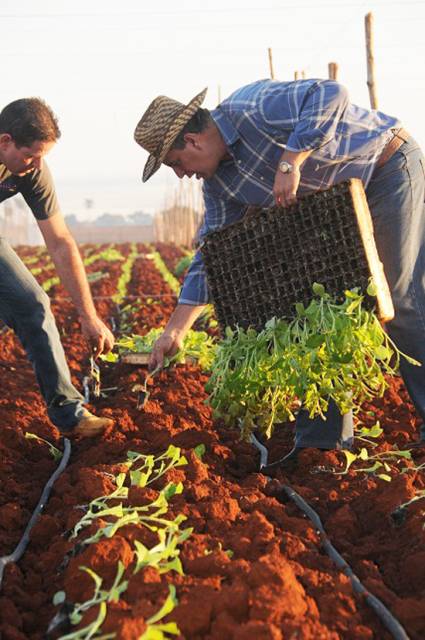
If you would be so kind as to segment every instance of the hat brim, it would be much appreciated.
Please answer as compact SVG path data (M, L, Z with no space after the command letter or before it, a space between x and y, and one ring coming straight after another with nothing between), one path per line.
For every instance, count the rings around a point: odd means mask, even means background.
M165 157L171 148L175 140L181 131L200 106L204 100L208 89L206 88L195 96L182 110L170 125L164 137L163 143L158 155L150 154L144 168L141 181L145 182L159 169Z

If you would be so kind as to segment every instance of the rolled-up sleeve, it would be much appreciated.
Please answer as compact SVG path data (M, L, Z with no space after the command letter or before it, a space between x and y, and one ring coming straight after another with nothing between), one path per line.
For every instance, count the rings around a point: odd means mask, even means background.
M204 221L199 233L199 240L202 241L208 234L236 221L242 217L246 206L233 200L226 200L215 195L208 185L204 184L203 190L205 209ZM206 272L201 253L198 249L195 255L190 266L184 281L178 302L179 304L198 305L208 304L210 300L208 289Z
M290 136L286 145L287 150L296 152L317 149L324 145L334 137L338 123L341 119L348 104L348 92L343 86L333 81L322 81L313 85L307 93L300 109L298 120Z
M267 130L277 143L282 143L287 150L295 152L312 150L317 149L324 145L334 137L337 126L343 116L349 104L347 90L337 82L330 80L311 80L280 83L275 83L264 92L260 100L259 111L262 119L257 122L260 129Z

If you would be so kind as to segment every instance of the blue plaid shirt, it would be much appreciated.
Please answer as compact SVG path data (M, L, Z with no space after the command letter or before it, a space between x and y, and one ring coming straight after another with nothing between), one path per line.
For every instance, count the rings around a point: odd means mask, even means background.
M349 178L360 178L367 187L380 154L391 136L391 128L402 126L397 119L376 111L369 111L349 103L347 90L335 81L311 79L291 82L280 82L268 80L257 81L236 91L210 113L224 140L232 159L223 161L212 178L204 181L203 190L205 205L205 217L200 233L200 240L211 232L242 218L248 205L272 206L274 202L272 190L278 163L285 149L293 152L314 150L302 166L298 195L328 188ZM205 270L198 250L186 276L178 303L193 305L209 303Z

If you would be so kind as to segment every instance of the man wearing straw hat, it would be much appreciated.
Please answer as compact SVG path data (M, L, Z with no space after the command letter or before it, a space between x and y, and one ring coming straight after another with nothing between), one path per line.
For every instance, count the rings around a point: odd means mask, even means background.
M257 81L236 91L211 112L201 107L207 90L202 91L186 105L165 96L158 97L149 106L135 129L135 141L150 154L143 172L143 181L148 180L163 163L172 168L179 178L195 176L204 180L205 219L199 237L242 218L248 205L268 207L274 204L289 206L299 195L325 189L350 178L362 179L374 222L376 244L387 276L395 309L395 318L387 326L388 332L400 349L425 365L425 273L424 158L417 144L403 128L397 119L380 112L366 110L350 103L346 89L335 81L310 79L291 82ZM199 251L185 279L177 306L164 331L155 344L150 366L162 365L164 355L173 355L179 348L186 333L209 301L205 272ZM298 414L294 449L275 465L285 467L295 463L300 449L311 447L323 449L350 448L353 438L352 414L340 415L335 405L331 405L325 422L319 417L311 421L303 410ZM420 416L425 422L425 367L415 367L403 359L401 370L406 386ZM422 426L418 445L425 444L425 432Z

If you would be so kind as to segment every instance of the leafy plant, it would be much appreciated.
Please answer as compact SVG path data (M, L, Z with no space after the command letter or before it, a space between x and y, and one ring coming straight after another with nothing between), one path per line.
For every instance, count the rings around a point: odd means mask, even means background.
M159 540L158 544L149 549L139 541L135 540L135 548L136 566L133 572L134 574L138 573L141 569L147 566L155 567L160 574L174 570L180 575L184 575L182 565L179 556L180 552L179 545L189 538L194 528L187 528L182 531L167 529L159 529L157 533Z
M83 262L86 267L90 265L99 260L102 260L108 262L124 261L125 259L121 252L115 248L111 246L102 251L92 254L88 257L84 258Z
M25 434L25 438L28 439L34 439L38 441L47 445L51 454L53 458L57 461L61 459L63 455L63 453L50 442L47 440L33 433L27 432Z
M159 252L154 251L146 256L148 259L152 260L155 266L161 274L164 280L170 287L174 293L179 294L181 286L179 282L169 270L162 258Z
M179 260L174 268L174 274L178 277L182 276L187 270L193 260L194 252L190 252Z
M391 476L387 474L391 469L391 464L397 463L402 459L411 459L410 451L403 451L396 449L389 451L385 451L370 455L366 448L361 448L360 452L356 454L347 450L343 450L346 460L346 465L343 471L336 473L343 475L347 474L350 467L356 473L361 473L374 474L379 478L386 481L391 481ZM373 464L367 467L357 468L353 469L352 466L355 461L366 461Z
M147 628L143 634L139 638L139 640L166 640L169 635L179 636L180 632L175 622L165 623L160 622L164 617L171 613L177 604L176 591L174 585L169 585L169 594L163 605L157 613L147 620Z
M380 426L379 420L371 427L363 427L355 431L355 438L370 445L371 446L376 448L377 444L374 440L383 434L383 430Z
M187 464L187 460L185 456L181 455L181 449L171 444L165 453L159 456L147 455L131 451L127 451L127 461L126 463L130 470L130 482L134 486L144 487L156 481L168 471L179 466L183 466Z
M60 279L57 275L47 279L41 285L43 289L46 293L54 286L55 286L60 283Z
M132 243L131 250L129 255L123 264L121 274L117 284L117 293L112 296L112 300L117 304L121 304L125 298L127 294L127 286L131 279L131 276L133 265L138 255L137 247L135 243Z
M184 340L183 346L177 354L171 358L165 358L165 366L169 366L171 362L180 363L185 363L187 358L193 358L197 360L201 368L205 369L209 369L213 361L216 346L213 339L204 332L189 330ZM124 336L116 341L114 348L119 353L111 353L100 356L104 361L115 362L119 359L119 356L129 352L140 353L151 353L156 341L163 332L161 328L154 328L143 336L133 334L130 336Z
M296 411L301 404L308 411L311 418L325 415L330 399L334 401L342 413L358 409L363 401L382 395L387 386L384 373L394 374L402 354L411 364L420 364L400 352L382 328L375 314L362 307L363 296L356 290L346 290L344 301L338 302L326 293L322 285L314 284L313 289L314 297L308 306L296 304L296 317L290 322L272 318L258 334L254 329L226 329L225 337L217 349L210 380L206 387L210 394L209 402L215 411L215 416L223 418L227 424L241 423L243 435L248 437L257 424L269 438L276 423L294 420Z
M72 625L78 625L82 620L85 612L95 606L98 606L98 615L89 625L72 633L61 636L60 640L88 640L94 637L100 629L106 617L107 611L107 604L111 602L117 602L122 594L128 587L128 581L122 579L124 571L124 565L119 561L116 576L113 585L109 591L102 589L102 578L88 567L81 566L80 569L88 574L93 580L95 584L95 589L93 597L89 600L83 603L79 603L75 604L69 617ZM53 599L53 604L56 606L65 602L66 598L66 593L62 591L56 593ZM104 640L108 638L114 638L116 634L110 634L107 636L102 636Z

